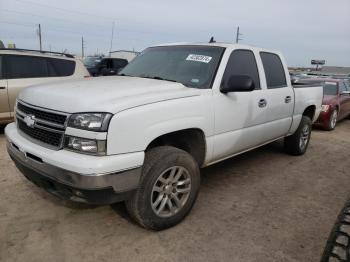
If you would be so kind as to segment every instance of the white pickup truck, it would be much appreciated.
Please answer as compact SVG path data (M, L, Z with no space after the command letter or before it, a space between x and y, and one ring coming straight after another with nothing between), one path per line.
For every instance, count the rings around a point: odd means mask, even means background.
M323 91L322 86L292 86L286 64L282 55L278 52L242 45L218 43L203 44L176 44L151 47L145 50L116 76L102 78L57 82L28 88L21 92L17 100L16 111L16 123L9 124L6 128L7 146L9 154L21 172L34 183L52 193L72 200L95 204L108 204L124 200L131 216L143 227L158 230L170 227L180 222L190 211L196 199L200 184L200 168L207 166L279 139L284 138L286 151L293 155L304 155L309 143L312 122L316 120L321 110Z

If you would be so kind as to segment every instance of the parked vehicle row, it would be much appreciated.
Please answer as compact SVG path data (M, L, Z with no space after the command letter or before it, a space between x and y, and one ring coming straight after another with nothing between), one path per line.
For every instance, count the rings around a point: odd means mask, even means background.
M211 43L207 44L178 44L155 46L147 49L129 64L116 76L57 82L24 89L18 97L16 107L16 123L8 124L5 130L8 152L20 171L31 181L51 193L75 201L97 204L108 204L124 200L129 213L140 225L148 229L161 230L177 224L190 212L198 194L200 182L200 168L210 165L279 139L284 138L286 152L293 155L303 155L309 146L312 124L318 117L322 109L323 87L318 83L292 85L285 60L279 52L237 44Z
M120 58L113 58L93 57L88 57L84 59L84 64L91 75L92 76L106 76L117 75L119 71L123 68L128 64L128 60Z
M314 124L314 126L322 128L329 131L333 130L336 126L337 122L342 120L350 116L350 84L348 80L349 78L345 76L327 76L319 77L303 75L296 80L296 78L294 75L294 83L318 83L322 84L324 91L324 95L322 105L322 110L318 119Z
M41 84L51 81L75 79L81 79L90 76L88 72L81 61L68 54L39 51L34 50L14 49L0 49L0 124L7 123L13 121L14 113L14 109L16 98L21 90L28 86Z

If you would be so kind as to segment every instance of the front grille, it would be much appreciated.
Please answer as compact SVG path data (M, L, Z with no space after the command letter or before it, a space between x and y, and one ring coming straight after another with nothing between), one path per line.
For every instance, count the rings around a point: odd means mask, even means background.
M18 103L17 105L17 109L26 114L34 115L37 118L47 121L62 125L64 125L66 120L66 116L50 112L45 111L31 107L25 105L21 103Z
M59 150L62 146L65 127L65 123L68 116L61 113L56 113L50 110L48 110L26 105L20 102L17 105L16 117L18 129L26 135L33 139L34 139L48 145L48 147L53 147ZM28 123L28 119L30 120Z
M58 133L56 133L41 129L28 127L21 119L18 119L18 128L27 135L35 139L55 147L60 147L62 139L62 134Z

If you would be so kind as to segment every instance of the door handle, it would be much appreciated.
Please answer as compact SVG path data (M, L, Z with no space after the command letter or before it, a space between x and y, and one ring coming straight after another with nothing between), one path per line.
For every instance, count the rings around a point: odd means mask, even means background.
M267 103L266 99L260 99L258 105L260 108L266 107Z
M285 99L285 103L290 103L292 100L291 96L286 96Z
M0 91L2 89L6 89L6 87L2 86L0 86Z

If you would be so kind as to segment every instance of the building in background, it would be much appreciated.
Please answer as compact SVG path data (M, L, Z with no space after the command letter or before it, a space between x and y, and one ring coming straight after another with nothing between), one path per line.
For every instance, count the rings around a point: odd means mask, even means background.
M341 75L350 75L350 67L346 67L332 66L323 66L321 70L322 73L324 74Z
M139 53L139 52L124 50L118 50L116 51L111 51L110 53L110 57L113 58L120 58L128 60L128 62L129 62L136 57Z

